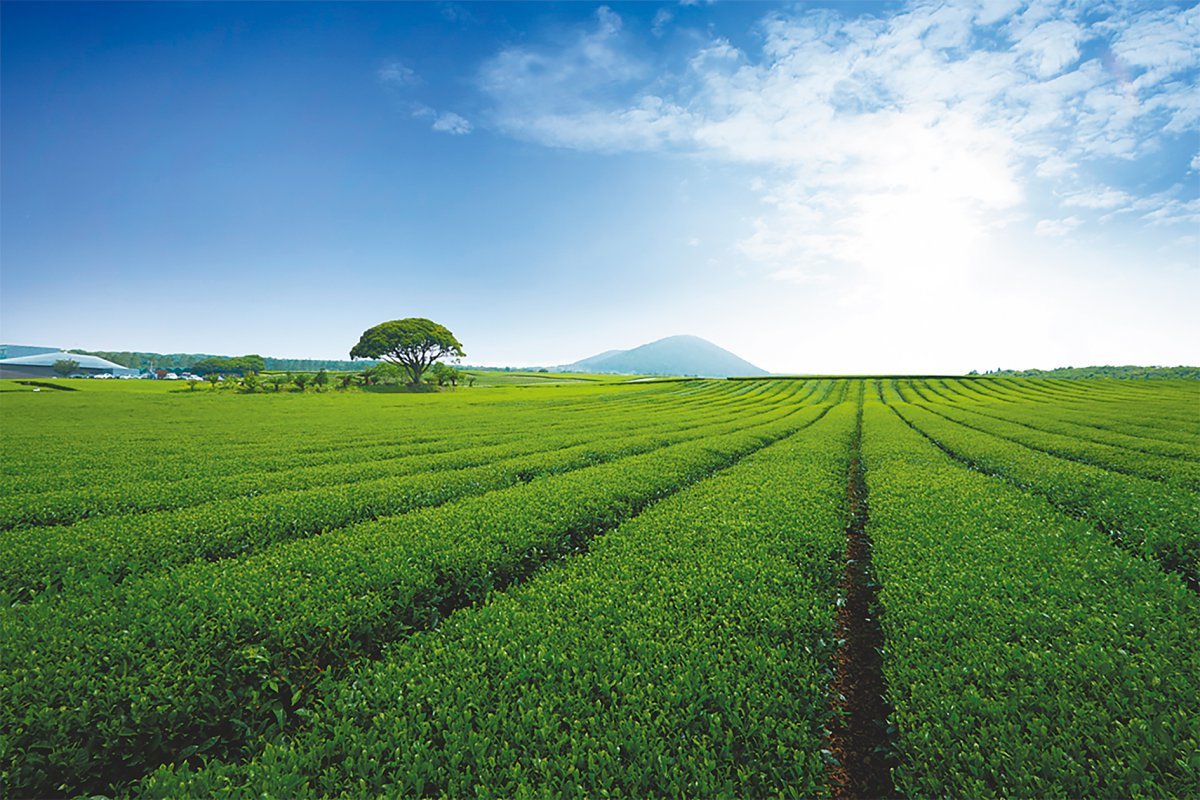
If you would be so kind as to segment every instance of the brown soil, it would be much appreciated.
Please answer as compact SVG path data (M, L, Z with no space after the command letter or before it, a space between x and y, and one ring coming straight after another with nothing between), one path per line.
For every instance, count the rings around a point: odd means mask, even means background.
M887 708L881 658L882 635L877 617L876 588L871 575L871 542L865 530L868 514L865 474L859 453L862 431L860 406L859 421L853 444L847 484L847 498L852 518L847 530L846 566L840 588L844 602L837 611L837 637L842 643L835 654L834 709L838 719L830 735L830 749L836 761L830 772L831 786L835 800L855 800L891 797L895 794L891 779L891 750L887 728Z

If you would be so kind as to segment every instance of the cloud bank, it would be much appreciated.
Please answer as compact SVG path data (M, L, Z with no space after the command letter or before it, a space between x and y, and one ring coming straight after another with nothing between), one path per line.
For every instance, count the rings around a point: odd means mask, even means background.
M618 14L602 7L589 27L552 43L507 47L482 65L478 83L493 103L493 124L508 135L550 146L600 152L665 151L758 167L762 209L739 250L783 279L807 282L847 268L885 275L901 271L932 284L967 268L999 230L1017 228L1043 236L1061 236L1121 219L1162 226L1192 224L1197 218L1196 191L1181 177L1198 159L1194 148L1172 166L1176 144L1200 129L1200 101L1194 87L1200 60L1200 8L981 1L958 3L914 3L889 17L856 14L857 8L770 13L757 26L759 48L750 52L712 34L694 34L691 48L674 51L666 62L652 60ZM1176 182L1136 195L1108 183L1113 166L1157 159ZM657 15L649 34L661 37L669 17Z

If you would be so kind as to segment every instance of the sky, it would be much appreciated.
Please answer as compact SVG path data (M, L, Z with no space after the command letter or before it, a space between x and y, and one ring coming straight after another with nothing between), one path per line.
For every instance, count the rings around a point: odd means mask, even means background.
M385 320L427 316L454 331L474 365L554 365L680 333L701 336L770 371L789 373L937 372L1109 364L1200 364L1200 18L1196 3L935 1L903 3L1 3L0 20L0 342L90 349L345 359L363 330Z

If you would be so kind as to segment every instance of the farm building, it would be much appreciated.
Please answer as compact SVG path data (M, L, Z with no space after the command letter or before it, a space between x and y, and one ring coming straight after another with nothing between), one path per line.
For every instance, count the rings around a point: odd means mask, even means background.
M60 352L63 348L55 347L34 346L7 344L0 344L0 360L47 353Z
M127 368L99 357L65 352L50 352L0 360L0 378L50 378L59 377L53 368L55 363L60 360L74 360L79 365L72 374L86 376L107 375L115 377L139 375L139 370Z

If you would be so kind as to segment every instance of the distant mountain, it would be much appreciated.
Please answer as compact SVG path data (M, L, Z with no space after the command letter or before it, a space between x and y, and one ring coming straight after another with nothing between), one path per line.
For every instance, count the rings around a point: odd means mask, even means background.
M770 374L717 345L695 336L680 335L669 337L628 350L612 350L592 356L562 367L566 371L699 376L703 377L764 376Z
M569 365L572 370L584 372L592 371L593 368L602 363L609 358L629 351L615 350L609 350L604 352L581 360Z

